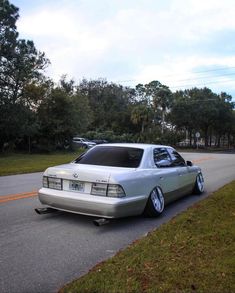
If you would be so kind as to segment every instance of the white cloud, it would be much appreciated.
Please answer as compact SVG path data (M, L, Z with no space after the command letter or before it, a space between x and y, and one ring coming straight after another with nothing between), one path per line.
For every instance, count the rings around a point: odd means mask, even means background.
M170 87L173 92L180 89L191 88L195 86L200 87L209 87L217 92L224 91L233 92L235 90L234 78L235 74L233 69L230 73L223 71L227 68L235 67L235 57L226 57L218 59L213 57L209 58L195 56L191 56L186 58L172 58L174 59L167 58L160 64L143 67L141 72L134 77L135 84L139 83L147 83L153 80L158 80L162 83ZM227 90L229 86L230 90ZM197 70L193 69L197 68Z
M30 13L25 9L18 23L18 28L22 37L34 40L37 48L45 52L52 64L49 70L51 76L57 79L64 73L76 79L83 78L103 77L113 80L135 79L141 82L148 82L159 77L167 75L169 84L173 83L176 75L182 75L187 73L188 78L193 77L192 70L203 66L234 66L235 62L234 57L219 56L218 48L210 48L208 44L219 31L235 31L235 6L233 0L206 0L202 1L190 0L173 0L164 2L151 0L129 1L114 0L111 2L106 0L66 1L61 0L45 2L40 8L39 4L36 9L31 8ZM231 35L231 44L233 44L235 38ZM170 74L175 77L169 80Z

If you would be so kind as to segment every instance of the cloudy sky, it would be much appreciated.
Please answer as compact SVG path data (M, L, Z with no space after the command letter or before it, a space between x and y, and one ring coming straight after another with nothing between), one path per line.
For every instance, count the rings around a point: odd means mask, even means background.
M56 81L64 74L78 82L84 77L88 79L101 78L128 86L134 86L139 83L147 83L153 80L158 80L162 83L169 86L174 91L180 89L190 88L194 86L201 87L207 86L216 92L225 91L235 97L235 0L229 0L107 0L9 0L20 9L20 18L17 23L18 30L21 38L32 39L39 51L44 51L52 63L46 73Z

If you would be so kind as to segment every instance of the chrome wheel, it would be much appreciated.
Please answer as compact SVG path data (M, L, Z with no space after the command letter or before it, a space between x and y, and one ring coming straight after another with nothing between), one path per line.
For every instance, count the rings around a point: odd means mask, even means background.
M204 189L204 179L202 173L198 173L197 177L196 178L194 187L193 192L195 194L199 194L199 195L203 193Z
M162 192L160 188L158 187L156 187L151 193L151 200L154 208L157 213L161 213L163 211L164 207L164 197Z
M156 186L151 192L148 198L145 208L144 212L143 212L145 216L152 217L156 217L162 214L162 213L164 209L164 195L160 187Z

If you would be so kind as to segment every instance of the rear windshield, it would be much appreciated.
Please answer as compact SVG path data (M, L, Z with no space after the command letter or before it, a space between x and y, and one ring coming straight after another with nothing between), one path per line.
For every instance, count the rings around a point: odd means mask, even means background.
M143 153L143 149L123 147L105 146L98 146L89 150L87 153L83 154L75 160L75 163L82 164L96 165L107 166L118 167L137 168L140 164L142 157Z

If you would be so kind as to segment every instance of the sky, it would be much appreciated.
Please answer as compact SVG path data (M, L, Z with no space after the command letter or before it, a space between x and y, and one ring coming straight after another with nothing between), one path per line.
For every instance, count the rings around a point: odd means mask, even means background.
M225 92L233 96L235 101L235 0L229 0L112 0L10 0L10 2L19 8L20 17L17 23L17 28L21 38L33 40L37 49L44 52L51 63L46 72L54 81L58 81L65 73L68 79L74 79L76 83L84 78L91 79L104 78L111 82L133 87L140 83L145 84L156 79L166 85L173 91L195 87L201 88L207 86L217 93Z

